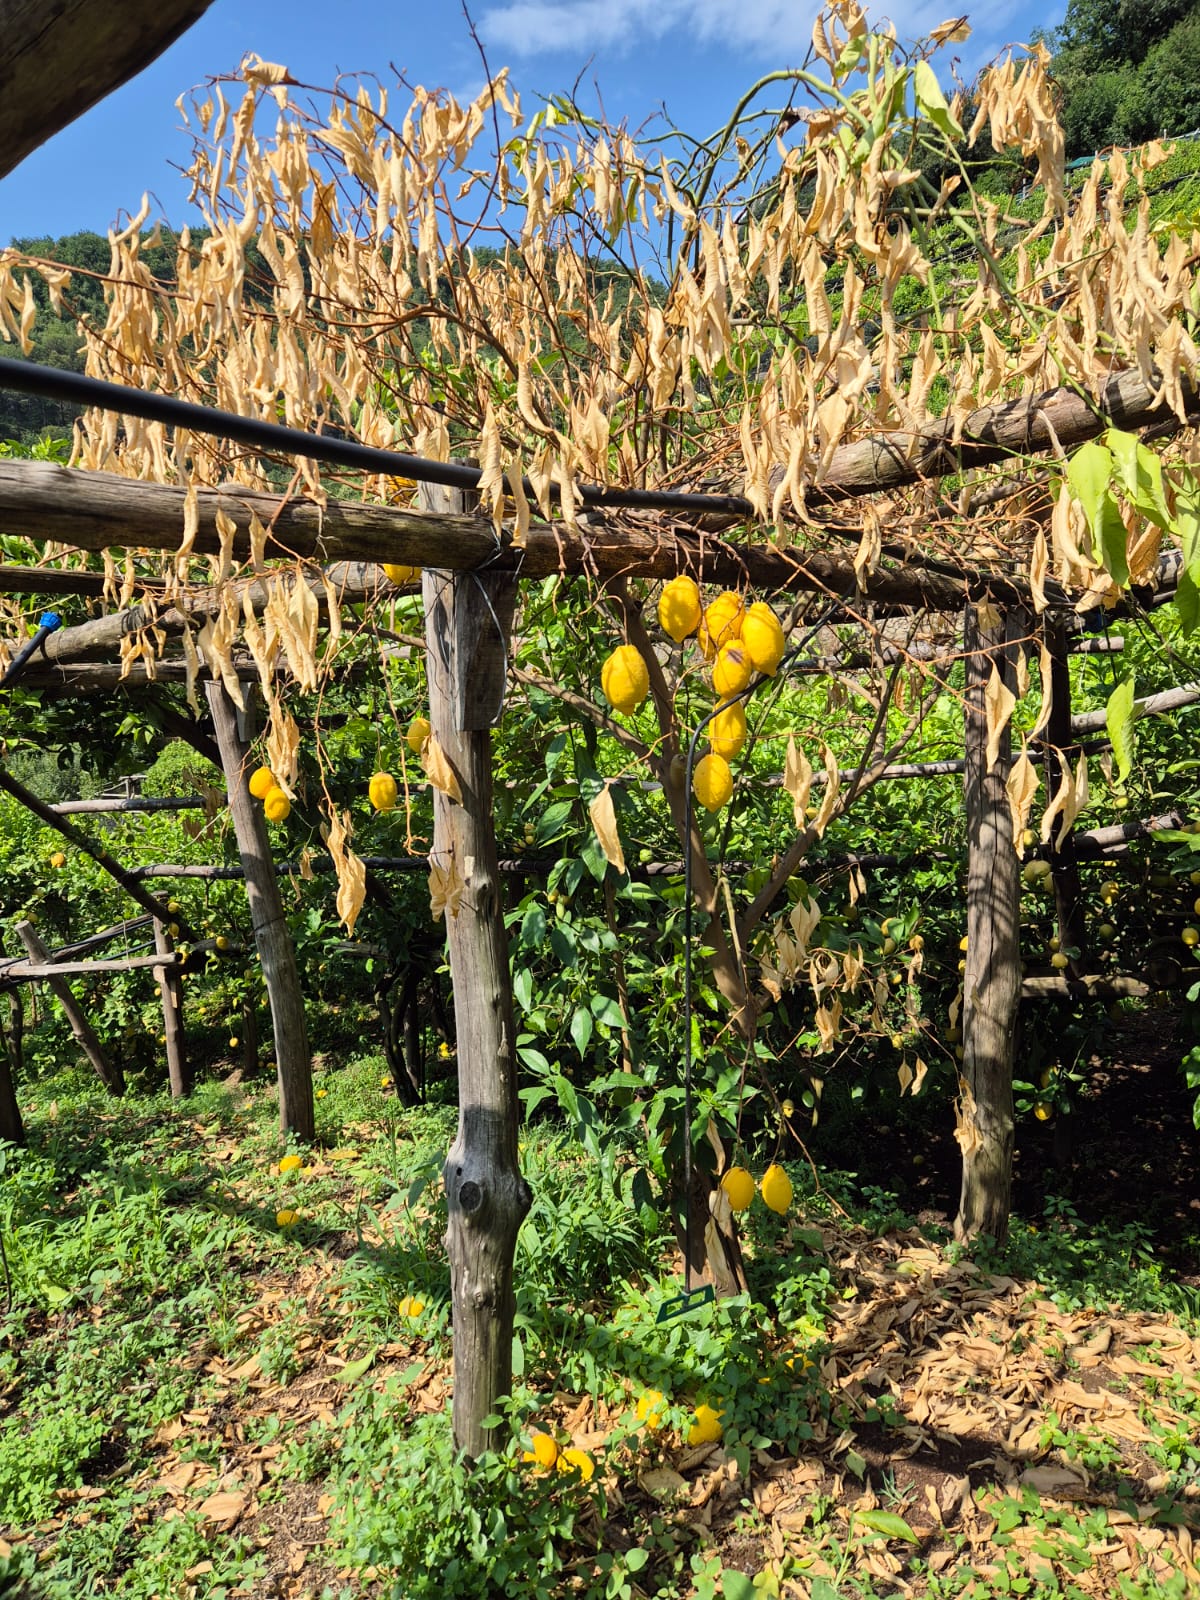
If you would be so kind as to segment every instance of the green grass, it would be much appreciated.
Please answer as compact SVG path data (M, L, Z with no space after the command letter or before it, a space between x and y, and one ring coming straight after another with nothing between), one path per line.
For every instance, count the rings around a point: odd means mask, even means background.
M5 1152L0 1208L12 1293L0 1324L0 1590L48 1597L403 1596L812 1596L814 1600L875 1600L898 1592L889 1569L917 1594L1034 1597L1098 1593L1100 1549L1132 1481L1121 1441L1045 1417L1039 1458L1085 1467L1112 1504L1068 1507L999 1483L976 1487L979 1516L995 1523L983 1546L949 1530L932 1544L916 1493L902 1483L906 1422L902 1397L832 1386L822 1368L848 1312L869 1312L871 1273L857 1267L897 1237L925 1246L890 1196L833 1178L821 1196L797 1167L798 1214L790 1226L758 1207L745 1215L750 1294L662 1324L657 1313L673 1292L661 1218L636 1200L621 1160L609 1177L551 1126L526 1129L521 1160L537 1197L518 1246L517 1382L504 1408L506 1446L468 1472L451 1446L449 1281L438 1170L455 1121L446 1106L405 1112L381 1086L381 1061L366 1055L321 1078L320 1143L286 1176L270 1092L203 1087L184 1108L154 1096L112 1102L79 1072L25 1092L30 1148ZM1033 1227L1018 1220L1008 1254L979 1265L1031 1279L1030 1306L1050 1292L1061 1308L1136 1307L1163 1319L1187 1310L1135 1229L1091 1236L1062 1211ZM1194 1515L1200 1387L1163 1357L1161 1378L1131 1376L1152 1436L1143 1459L1164 1485L1142 1520L1169 1529ZM700 1401L724 1413L726 1463L705 1518L677 1510L701 1481L682 1441ZM522 1459L531 1427L585 1439L596 1476L536 1471ZM819 1475L796 1501L805 1512L783 1533L761 1497L776 1476L806 1464ZM1183 1597L1172 1573L1109 1574L1108 1591L1135 1600ZM662 1391L663 1428L643 1429L634 1402L647 1389ZM891 1464L872 1468L862 1450L878 1437ZM301 1214L294 1229L275 1222L283 1205ZM1044 1342L1033 1312L1021 1337ZM1031 1577L1030 1550L1047 1568Z

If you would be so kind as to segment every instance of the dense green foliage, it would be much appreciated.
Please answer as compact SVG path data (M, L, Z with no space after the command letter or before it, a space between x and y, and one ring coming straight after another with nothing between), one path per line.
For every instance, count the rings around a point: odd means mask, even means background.
M1054 74L1063 91L1062 119L1066 136L1068 157L1084 157L1113 145L1138 144L1163 135L1184 135L1200 130L1200 10L1189 0L1150 0L1146 4L1125 0L1070 0L1063 23L1044 37L1054 54Z

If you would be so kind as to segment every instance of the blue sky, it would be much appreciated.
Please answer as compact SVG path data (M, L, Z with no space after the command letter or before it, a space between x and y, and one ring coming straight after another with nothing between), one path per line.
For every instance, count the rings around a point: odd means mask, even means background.
M373 71L390 83L392 63L413 81L470 94L483 82L482 62L458 0L216 0L206 15L152 66L43 146L0 183L0 245L18 237L56 236L87 228L103 232L123 212L136 212L147 189L157 201L153 214L177 225L186 220L184 184L170 164L184 162L188 148L174 100L210 75L232 71L247 51L287 65L302 82L326 86L337 71ZM507 63L529 113L540 95L569 89L581 75L585 91L598 84L608 118L640 126L664 103L673 123L700 137L720 127L737 95L765 71L803 60L815 11L811 0L471 0L471 13L493 69ZM968 74L998 49L1060 19L1066 0L1047 9L1022 0L999 0L971 15L973 38L959 50ZM910 39L956 13L944 0L902 0L871 15L892 18L902 39Z

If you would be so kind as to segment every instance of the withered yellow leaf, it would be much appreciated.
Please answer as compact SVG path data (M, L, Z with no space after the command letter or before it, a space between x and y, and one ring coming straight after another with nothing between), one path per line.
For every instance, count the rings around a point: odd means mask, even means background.
M985 689L985 708L987 724L986 770L990 771L999 757L1001 743L1016 703L1016 697L1004 682L997 665L993 664L992 672Z
M1040 782L1038 770L1028 755L1027 747L1023 746L1021 754L1015 763L1006 781L1006 791L1012 817L1014 845L1019 856L1024 856L1023 833L1028 824L1029 813Z
M606 784L590 804L589 813L593 826L606 858L622 875L626 872L626 864L617 826L610 785Z
M457 775L435 735L430 734L423 747L421 758L426 775L431 785L458 804L462 804L462 793Z
M366 887L366 870L362 859L349 848L352 826L349 812L340 813L332 807L327 843L334 864L338 882L336 908L339 918L351 935L365 899Z
M804 752L797 747L793 736L789 735L783 780L785 788L793 800L795 823L798 828L804 828L806 820L806 811L812 786L813 770Z

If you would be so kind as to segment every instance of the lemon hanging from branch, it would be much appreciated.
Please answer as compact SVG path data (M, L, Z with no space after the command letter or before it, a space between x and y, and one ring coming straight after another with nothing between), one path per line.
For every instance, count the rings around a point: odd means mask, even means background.
M777 1164L771 1164L765 1173L760 1186L764 1202L771 1210L782 1216L789 1210L793 1196L793 1189L791 1181L783 1167Z
M740 635L744 609L741 597L735 591L723 591L710 604L704 613L700 634L701 649L706 659L712 659L722 645L736 640Z
M270 789L264 798L263 805L267 820L273 823L283 823L290 814L291 806L289 798L281 787L275 786Z
M733 790L733 776L728 763L722 756L709 753L696 765L693 775L693 791L697 800L707 811L714 812L720 809L731 797Z
M738 642L723 645L718 652L713 669L713 686L719 698L723 700L739 694L749 684L753 669L753 665L744 646Z
M386 772L376 772L369 781L368 792L370 802L376 811L385 812L393 810L396 806L398 795L398 786L393 776Z
M739 1167L732 1167L721 1178L721 1186L729 1200L731 1209L736 1213L746 1210L752 1202L756 1191L754 1179L747 1169Z
M734 702L720 709L709 724L710 747L713 752L730 761L739 754L745 743L748 731L745 711L740 703Z
M686 576L678 576L666 584L661 593L658 606L659 621L665 633L678 643L695 632L701 621L702 611L700 591L694 580Z
M785 640L782 627L771 608L763 602L757 602L749 606L741 625L741 643L754 669L765 675L773 676L777 671L785 649Z
M645 699L649 691L649 678L646 664L636 646L626 644L616 648L605 662L601 671L601 686L606 697L617 712L628 715L637 709Z
M255 799L264 800L272 789L278 787L276 778L270 768L264 766L257 769L252 773L248 783L249 792Z

